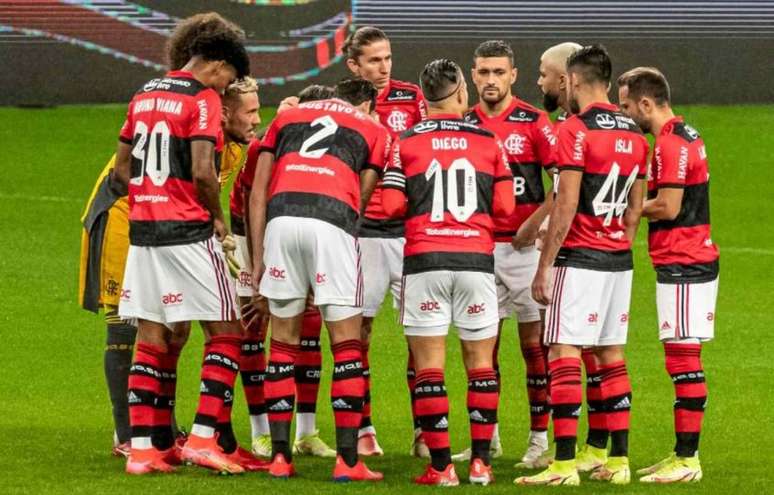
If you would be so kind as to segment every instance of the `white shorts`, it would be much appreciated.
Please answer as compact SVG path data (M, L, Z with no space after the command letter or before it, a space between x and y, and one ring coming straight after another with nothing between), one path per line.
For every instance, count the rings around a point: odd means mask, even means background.
M405 238L360 238L359 240L362 256L362 263L364 291L363 316L371 318L376 316L385 298L388 288L390 289L393 297L393 304L395 308L399 307L400 288L403 265L403 251L405 243Z
M657 308L659 324L659 340L696 338L703 342L714 338L714 329L715 311L719 278L712 281L700 283L667 284L657 283Z
M252 297L256 294L253 288L253 264L250 258L250 253L247 247L247 237L240 235L234 235L237 247L234 256L239 264L239 275L236 280L237 292L237 296L242 297Z
M554 267L553 272L552 302L546 309L546 327L544 338L546 344L566 344L578 346L604 346L625 344L627 339L632 280L632 271L609 272L569 267Z
M310 290L314 293L315 306L332 305L362 308L363 300L363 284L358 240L338 227L318 219L282 216L272 219L267 225L264 246L264 261L266 268L261 280L260 293L271 300L288 301L299 299L305 300Z
M497 335L497 325L499 318L497 308L497 296L493 274L478 272L456 272L445 270L437 270L403 276L400 322L404 327L404 334L426 336L445 335L448 331L448 326L453 323L458 329L467 330L478 335L465 338L462 331L459 336L468 340L479 340Z
M520 323L540 321L540 312L545 307L535 302L531 294L531 285L538 266L539 252L534 246L519 250L515 250L510 243L499 242L494 245L494 267L500 319L505 319L515 313Z
M234 256L241 267L236 282L236 292L239 297L251 297L255 295L255 291L252 284L252 266L248 248L246 236L234 235L236 243L236 248Z
M165 324L186 321L232 321L239 318L239 310L236 300L234 279L229 275L221 244L216 237L195 243L169 246L130 246L128 253L118 314L123 318L137 318Z

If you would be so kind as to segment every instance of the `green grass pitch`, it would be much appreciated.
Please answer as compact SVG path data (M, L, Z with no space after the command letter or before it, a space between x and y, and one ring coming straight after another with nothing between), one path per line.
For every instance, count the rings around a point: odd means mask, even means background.
M423 462L407 456L412 433L404 373L405 345L391 308L386 304L375 324L371 358L374 421L387 456L370 461L371 467L385 471L386 482L376 485L335 485L330 482L331 460L297 458L298 478L282 483L257 473L227 479L189 466L170 476L129 477L123 473L124 462L109 455L112 427L101 361L105 335L103 319L79 309L76 297L81 208L97 176L114 149L125 106L89 106L38 110L0 109L0 208L4 235L0 241L0 377L0 493L300 493L383 493L428 492L411 485L411 478L422 470ZM766 493L770 488L774 438L771 421L773 360L770 355L774 263L774 235L771 200L774 106L694 107L680 109L706 140L712 176L712 213L714 236L720 247L722 272L717 313L717 339L705 347L704 360L710 395L700 452L705 476L699 487L644 487L635 482L621 489L584 480L577 493L684 493L699 489L712 493ZM634 393L630 452L633 469L663 458L672 448L672 386L664 370L655 314L654 276L646 251L643 228L635 248L636 263L628 354ZM512 321L505 329L501 351L502 374L501 431L506 456L495 461L496 484L476 491L490 493L547 492L551 489L515 488L510 482L519 473L512 467L525 448L528 422L522 363ZM450 337L448 363L452 444L455 451L466 446L465 380L456 337ZM181 360L177 417L187 427L194 415L202 341L196 328ZM328 396L331 361L326 351L318 421L324 439L333 442L333 425ZM233 418L239 439L247 445L250 430L239 385ZM465 478L467 466L458 465L459 471ZM473 492L463 485L457 492Z

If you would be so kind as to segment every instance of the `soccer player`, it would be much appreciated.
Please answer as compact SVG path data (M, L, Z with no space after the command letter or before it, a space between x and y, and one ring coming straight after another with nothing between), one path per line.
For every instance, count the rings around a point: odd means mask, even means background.
M600 389L612 446L607 462L592 473L592 478L618 484L629 483L628 448L629 413L631 403L631 389L623 352L627 337L633 263L631 247L641 212L648 144L638 126L610 103L607 96L611 74L611 62L607 51L601 45L591 45L575 52L567 61L569 103L574 115L561 125L558 137L557 165L560 173L558 192L552 208L548 230L533 284L533 297L547 306L547 320L544 341L549 347L550 398L556 447L555 461L545 470L534 476L516 478L516 484L575 485L580 483L575 460L577 425L581 407L581 351L584 346L594 347L601 368Z
M582 359L586 376L586 400L588 419L588 430L586 442L580 447L576 456L576 463L579 473L592 471L603 465L607 459L607 441L609 436L600 394L600 367L594 351L591 347L582 349ZM571 55L583 47L570 41L549 47L540 58L540 74L538 85L544 95L544 107L549 113L561 108L556 120L556 130L571 112L566 90L568 80L566 62ZM545 220L540 230L539 238L545 234L547 222Z
M417 372L415 387L416 412L432 459L423 474L415 479L416 484L451 486L460 484L450 456L448 426L449 407L444 378L446 334L451 323L457 327L462 344L464 362L468 377L468 410L470 419L471 445L470 483L486 485L493 481L490 459L490 443L497 420L499 381L492 363L498 329L497 295L494 272L494 240L492 216L509 216L514 209L513 178L502 146L495 134L461 119L468 106L468 94L463 74L458 65L446 58L427 64L419 77L429 105L429 120L418 124L402 135L393 147L391 163L385 174L383 203L386 213L392 217L407 214L401 301L401 322L414 359Z
M649 250L657 275L656 296L660 339L664 344L667 371L675 387L674 418L676 444L672 455L658 463L637 473L645 475L639 481L651 483L695 482L701 480L702 472L698 456L698 444L707 397L707 388L701 356L702 343L713 339L719 268L719 252L710 235L709 176L705 145L698 132L673 113L668 82L663 74L655 68L639 67L622 74L618 80L620 105L623 111L655 138L655 148L651 164L648 186L648 198L643 207L643 216L649 219Z
M381 187L377 185L364 214L358 234L361 248L364 285L363 328L362 332L364 368L366 380L366 402L364 406L363 422L360 426L358 448L361 455L384 455L376 439L376 432L371 420L370 395L370 371L368 363L368 355L372 322L383 303L388 287L391 291L395 308L398 301L403 258L404 234L404 218L388 219L381 206ZM390 132L393 139L426 117L426 105L420 88L415 84L391 79L392 59L390 40L380 28L365 26L353 32L344 45L347 66L353 74L371 82L378 91L375 111L379 120ZM414 415L415 438L411 453L420 457L428 457L429 453L421 438L421 430ZM413 390L414 371L409 353L407 377L409 391Z
M550 208L551 197L545 195L541 172L553 167L553 147L556 141L548 115L513 95L511 89L517 77L513 51L505 41L489 40L479 45L475 51L472 78L479 95L479 102L465 116L466 120L495 133L504 145L514 180L515 209L509 217L494 217L495 241L494 259L500 321L499 326L515 312L518 318L518 331L522 354L526 367L526 380L530 418L530 430L527 450L521 461L527 467L545 467L548 463L544 455L548 450L547 430L549 417L547 398L547 374L545 357L541 340L543 324L542 308L531 297L531 282L537 267L539 253L534 245L538 229ZM497 427L492 442L493 458L502 454ZM516 250L511 243L519 230L522 230L520 244ZM455 456L455 460L470 458L467 451ZM496 370L499 374L496 345L494 360Z
M320 346L321 316L315 308L307 308L302 324L301 347L295 365L295 373L297 404L295 440L292 453L334 458L336 454L320 437L316 424L316 406L320 380L322 359ZM241 375L251 422L253 453L262 457L271 457L271 438L265 404L263 387L266 367L264 343L268 326L268 315L264 318L243 314L246 332L242 347ZM252 266L246 234L249 229L249 197L260 147L260 141L256 139L250 143L245 164L237 177L230 196L231 222L237 245L235 254L241 267L237 283L237 291L243 311L253 305L251 299L261 297L252 288ZM334 88L318 85L310 85L299 93L296 99L287 98L284 106L280 105L279 112L304 102L332 98L334 94Z
M205 347L200 400L192 430L181 452L182 459L223 472L239 473L245 470L225 455L216 441L216 428L223 410L233 397L233 384L237 374L241 339L233 282L228 276L221 242L228 234L220 206L216 154L223 146L220 94L236 79L249 74L249 59L240 37L224 33L199 35L190 48L192 57L182 69L146 83L131 101L121 133L112 178L117 189L129 190L130 243L119 309L121 318L138 318L138 342L129 378L129 409L132 431L131 450L126 469L131 474L173 471L164 453L152 444L151 436L154 429L170 427L167 405L161 402L163 370L175 371L177 356L172 356L168 345L172 331L197 318L210 337Z
M118 315L119 298L122 285L129 240L128 202L126 197L115 194L109 186L109 177L115 165L115 155L106 165L97 180L82 217L84 228L82 236L79 285L79 301L83 308L97 313L100 307L104 309L107 326L107 341L104 360L105 373L114 416L114 437L113 454L117 456L128 456L130 449L129 440L131 435L128 416L127 385L136 332L136 321L121 319ZM212 12L192 16L180 22L170 37L166 49L166 57L172 70L181 69L191 57L190 50L192 42L201 34L228 33L241 37L245 34L239 27ZM229 145L229 137L227 132L226 139L228 153L224 153L219 177L222 186L236 168L242 156L236 157ZM175 347L182 347L187 337L187 333L180 332L171 343ZM174 433L178 434L173 414L172 419ZM165 386L174 388L172 380L168 380ZM231 112L235 117L241 115L243 113ZM226 100L227 109L231 106Z
M254 281L268 301L271 314L271 342L264 391L272 440L272 464L269 471L273 477L288 477L294 474L289 439L291 418L295 400L294 366L299 350L302 321L310 289L329 331L334 363L331 397L336 427L337 457L332 478L339 481L378 481L383 474L370 471L358 458L357 445L365 392L360 336L363 294L359 250L356 232L359 213L364 209L385 161L390 134L370 117L377 91L369 81L349 78L336 86L337 98L304 103L277 115L263 139L250 198L250 227L253 256Z
M558 109L562 110L557 118L557 123L564 121L571 112L567 98L566 86L568 81L566 63L568 58L583 46L573 42L563 42L549 48L541 55L539 69L539 77L537 83L543 95L543 107L547 112L552 113Z

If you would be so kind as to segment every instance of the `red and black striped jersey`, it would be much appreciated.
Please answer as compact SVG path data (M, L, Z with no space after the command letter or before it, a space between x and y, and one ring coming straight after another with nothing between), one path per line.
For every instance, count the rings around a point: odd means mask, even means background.
M330 99L303 103L278 115L270 126L261 143L260 150L273 152L275 159L269 189L268 220L281 216L315 218L332 224L355 236L360 206L360 175L367 167L382 173L391 139L387 131L370 117L342 100Z
M719 268L719 250L710 237L709 174L705 144L696 130L685 124L681 117L675 117L665 124L656 140L648 180L648 198L655 198L661 188L683 188L683 196L680 212L674 220L658 220L649 223L649 252L661 283L705 282L716 279Z
M435 270L456 270L493 272L493 254L494 244L492 215L509 215L514 207L512 176L502 144L493 133L452 115L439 115L417 125L402 135L393 146L390 163L385 173L383 195L385 211L392 216L406 213L406 244L404 250L404 274Z
M514 194L516 201L516 208L511 216L494 218L495 238L496 242L510 242L524 221L532 215L546 199L541 170L554 166L554 149L556 141L552 125L546 113L513 96L513 102L500 114L490 118L483 112L478 103L465 117L466 121L476 124L495 133L502 142L507 153L509 165L514 178Z
M186 71L171 71L162 78L150 80L135 95L129 105L126 119L120 133L120 141L133 146L131 170L128 192L130 211L130 241L132 245L154 246L192 243L207 239L213 235L212 216L200 201L193 183L191 141L206 140L215 143L217 153L214 165L219 172L219 153L223 146L223 135L221 127L221 99L215 90L206 87Z
M570 170L582 172L577 210L556 261L556 266L568 266L607 271L627 270L632 268L631 243L625 234L623 216L628 206L629 193L636 180L645 178L649 145L641 131L634 121L621 113L615 105L607 103L594 103L585 108L582 112L567 119L560 127L558 136L557 165L560 172Z
M229 205L231 224L231 229L234 234L244 236L246 235L244 223L244 193L251 188L260 147L260 139L255 138L248 145L246 161L243 166L239 171L234 181L229 197Z
M380 122L390 133L394 141L400 134L426 118L426 104L420 87L412 83L395 80L390 80L388 84L378 95L375 111L379 118ZM360 237L394 238L404 236L404 219L388 219L382 207L381 192L381 183L379 183L371 196L362 220L359 232Z

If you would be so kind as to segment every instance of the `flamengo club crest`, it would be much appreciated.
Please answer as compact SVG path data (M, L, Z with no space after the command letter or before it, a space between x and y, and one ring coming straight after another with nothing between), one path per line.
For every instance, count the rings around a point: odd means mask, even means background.
M390 114L387 119L387 124L391 127L393 131L397 132L401 132L407 130L407 124L408 116L406 113L396 109L394 109Z
M518 155L524 153L524 147L525 137L517 133L511 133L508 137L503 144L508 151L512 155Z

